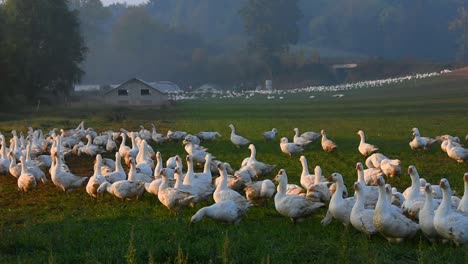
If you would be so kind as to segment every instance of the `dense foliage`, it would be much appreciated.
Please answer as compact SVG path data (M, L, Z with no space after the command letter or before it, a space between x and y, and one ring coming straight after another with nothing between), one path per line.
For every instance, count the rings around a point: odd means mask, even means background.
M66 95L72 90L72 84L79 81L83 73L79 65L84 59L86 50L80 30L77 12L69 10L65 0L55 1L39 0L35 1L21 0L6 0L0 6L0 10L2 14L0 48L1 52L0 57L1 69L5 71L0 80L2 106L5 102L24 103L34 103L43 98L45 94Z

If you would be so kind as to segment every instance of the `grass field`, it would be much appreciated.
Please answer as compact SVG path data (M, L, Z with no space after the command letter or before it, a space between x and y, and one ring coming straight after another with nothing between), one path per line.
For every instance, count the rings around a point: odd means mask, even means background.
M107 194L93 201L83 189L72 193L64 193L52 184L40 184L33 192L22 195L18 192L15 179L8 175L0 176L0 263L261 263L396 263L468 263L468 246L456 247L452 245L432 244L421 235L400 244L391 244L379 235L369 238L336 222L324 228L319 224L326 212L324 208L301 224L293 225L291 221L277 213L272 200L267 207L252 207L239 225L225 225L206 219L194 225L189 225L190 218L201 206L184 210L177 215L171 215L154 196L146 194L142 200L122 202ZM412 127L418 127L424 136L450 134L464 138L468 131L468 90L467 79L452 75L375 88L368 88L346 91L343 98L333 98L331 92L313 93L314 99L304 94L285 95L283 100L268 100L259 96L249 99L187 101L160 109L104 109L93 106L85 108L45 109L40 113L3 115L0 131L8 137L12 128L24 132L29 125L47 131L52 128L73 128L82 120L97 131L124 128L137 131L142 123L148 130L153 122L158 125L158 131L183 130L193 134L203 130L216 130L224 136L219 140L202 144L219 159L230 163L237 170L243 158L250 154L247 148L238 149L229 142L229 123L235 124L239 134L252 140L257 148L257 159L287 170L290 182L298 184L301 167L298 157L289 157L281 153L278 142L281 135L292 139L294 126L302 131L326 129L328 136L339 145L338 152L329 154L322 151L318 141L304 151L311 169L319 164L326 176L334 172L342 173L349 190L356 178L355 163L364 159L358 151L359 137L356 133L360 128L366 132L367 141L378 146L384 155L402 160L403 174L401 178L391 179L390 183L402 191L411 184L406 170L409 165L414 164L422 176L436 185L442 176L448 178L459 196L463 193L462 174L468 171L468 163L460 164L451 159L436 146L426 152L414 152L408 147ZM67 158L66 163L76 175L91 176L93 158ZM170 142L153 148L162 152L163 160L176 154L186 156L181 143ZM275 142L264 142L260 133L278 127L279 133Z

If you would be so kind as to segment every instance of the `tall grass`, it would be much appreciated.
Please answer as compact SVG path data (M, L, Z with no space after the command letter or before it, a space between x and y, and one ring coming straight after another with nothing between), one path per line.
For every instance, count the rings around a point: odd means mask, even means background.
M401 244L390 244L380 236L367 237L353 229L334 222L325 228L319 224L326 211L320 211L301 224L293 225L290 220L277 213L271 201L266 207L252 207L239 225L226 225L207 219L190 227L189 218L202 206L209 205L212 201L181 211L178 216L171 216L166 208L159 203L156 197L146 194L141 200L122 202L108 194L93 201L83 189L70 193L64 193L51 184L39 184L35 190L24 195L18 193L15 179L8 175L0 177L0 263L77 263L299 263L308 262L393 263L397 262L414 263L429 262L468 263L468 246L456 247L449 244L431 244L421 234ZM326 129L327 133L339 146L336 153L323 153L318 142L306 148L304 152L310 167L320 165L325 176L335 172L341 172L348 187L356 180L355 163L365 159L356 151L359 140L356 130L363 129L369 142L379 146L382 153L392 158L401 158L404 172L401 178L389 179L391 184L402 190L411 184L405 169L413 163L421 175L434 184L442 177L448 178L459 196L463 191L462 174L468 170L468 163L460 164L451 159L436 146L429 151L411 151L408 144L411 139L411 127L419 127L423 135L434 136L448 133L462 137L468 132L468 95L464 81L445 77L379 88L348 91L342 99L333 98L331 93L320 93L313 99L297 94L288 96L283 100L267 100L262 97L245 100L184 102L166 109L125 109L124 117L110 120L108 115L116 109L49 109L37 116L17 117L13 120L0 122L0 131L7 136L12 129L23 131L29 126L45 129L74 127L82 120L97 131L124 128L137 131L141 123L149 130L151 122L157 124L159 131L184 130L194 134L201 130L216 130L222 134L222 139L202 143L217 159L229 162L235 169L250 152L245 148L237 149L229 141L229 123L235 124L238 132L252 140L257 149L257 159L286 169L290 183L298 183L301 167L298 157L289 157L280 152L278 140L282 135L292 139L294 126L302 131ZM70 157L66 161L74 174L91 176L93 158ZM176 154L186 156L181 143L169 142L161 145L152 145L165 159ZM280 132L275 142L265 142L260 134L276 126ZM103 156L113 158L113 153Z

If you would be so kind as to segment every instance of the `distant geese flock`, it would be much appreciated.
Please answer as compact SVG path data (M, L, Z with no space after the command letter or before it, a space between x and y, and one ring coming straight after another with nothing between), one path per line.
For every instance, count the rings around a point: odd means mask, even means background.
M468 172L463 175L464 189L463 197L454 196L448 180L443 178L435 186L420 177L417 169L413 164L408 167L407 172L411 179L411 186L402 192L386 183L386 179L402 175L401 160L390 158L379 152L379 147L366 142L364 130L357 131L360 140L356 150L366 158L365 163L356 162L356 181L353 186L354 196L350 197L341 174L336 172L329 177L323 177L321 166L315 166L313 174L309 172L307 158L301 153L321 137L321 147L326 152L339 151L337 144L327 137L325 130L300 133L298 128L293 128L292 143L286 136L280 139L279 150L289 157L297 156L302 168L299 184L289 183L286 169L280 168L276 174L276 165L265 163L257 159L257 150L250 140L238 134L234 125L230 124L230 141L238 148L249 146L250 156L244 158L238 170L234 170L228 162L217 160L215 154L208 151L201 143L221 137L221 133L214 131L201 131L194 135L181 131L168 131L166 135L158 133L153 123L151 132L140 126L140 131L128 131L123 128L119 131L104 131L99 135L91 128L85 129L83 121L74 129L53 129L46 134L40 129L29 128L26 135L12 130L9 145L4 134L0 133L0 174L10 174L17 179L18 190L24 193L33 192L39 183L48 184L49 180L62 191L66 192L83 188L94 200L107 192L121 199L139 199L146 192L153 195L172 212L176 213L186 207L204 202L215 201L211 205L200 208L191 218L190 223L194 224L206 217L225 223L240 223L251 206L261 206L273 199L275 208L279 214L291 219L293 223L299 223L322 208L328 210L320 223L325 226L336 220L367 235L380 234L390 242L399 242L412 237L420 230L431 242L451 241L457 245L468 244ZM427 151L438 142L447 156L459 162L466 162L468 158L468 149L464 148L459 138L449 135L443 135L433 138L423 137L418 128L412 128L413 138L409 145L413 151ZM65 158L72 155L78 156L85 155L96 157L92 175L75 175L66 164ZM164 144L169 141L182 141L187 155L183 159L181 155L167 158L164 164L161 152L153 150L149 142ZM274 128L260 134L267 142L274 142L279 129ZM115 153L115 159L102 158L102 153ZM203 165L203 171L195 172L195 164ZM124 169L123 164L130 168L127 173ZM132 145L127 145L128 138Z
M177 101L186 100L202 100L205 98L213 99L214 98L226 100L231 100L235 99L242 100L248 100L255 96L265 97L266 100L283 100L295 94L304 93L342 92L364 88L376 88L391 85L399 84L420 79L429 78L452 72L449 70L442 70L444 71L428 73L411 75L393 78L357 82L355 83L349 83L327 86L311 86L285 90L263 90L259 89L242 91L219 91L207 94L199 93L181 93L175 94L172 98ZM342 98L346 95L343 93L334 93L331 97L338 99ZM316 95L306 95L310 99L315 99Z

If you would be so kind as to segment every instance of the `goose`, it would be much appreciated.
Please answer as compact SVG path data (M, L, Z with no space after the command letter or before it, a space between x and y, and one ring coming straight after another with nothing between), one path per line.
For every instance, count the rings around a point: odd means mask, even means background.
M468 243L468 217L451 209L451 201L452 191L448 180L443 177L440 181L440 186L442 190L443 196L441 204L435 212L434 219L434 226L437 231L440 235L446 239L453 241L457 246Z
M63 171L62 166L62 160L56 153L53 158L55 159L55 163L54 168L51 173L51 177L52 181L56 186L60 188L65 192L69 191L82 186L88 182L89 178L90 177L83 177L77 176L69 172Z
M236 134L236 130L233 124L230 124L229 127L231 128L231 132L230 139L231 141L235 146L239 148L242 146L244 146L250 143L250 140L247 139L241 136Z
M151 131L145 129L143 125L138 126L140 127L140 131L138 133L140 138L145 139L143 140L150 141L148 140L152 139L152 132L149 132Z
M116 151L115 156L115 170L105 175L104 176L106 180L107 181L111 183L112 183L119 181L124 180L128 177L127 176L122 166L121 161L120 153Z
M464 183L464 193L462 198L457 208L457 211L461 212L463 214L468 216L468 171L466 174L465 172L463 177Z
M205 157L204 169L203 172L199 173L194 173L194 177L203 181L207 183L211 183L213 179L211 169L211 163L213 158L211 154L209 153L207 153Z
M354 197L344 199L342 195L344 187L343 176L339 173L333 173L328 179L336 182L337 190L331 198L327 212L325 218L321 222L322 225L327 225L332 222L330 221L334 218L341 222L346 226L350 223L350 217L351 211L354 205L355 201Z
M419 222L420 228L425 237L432 242L436 242L441 240L442 238L437 231L434 226L434 219L435 213L434 211L432 190L431 184L427 183L424 185L425 191L425 200L424 205L419 212Z
M170 178L168 179L173 179L174 174L174 170L175 167L179 167L182 172L182 167L183 165L178 154L174 159L174 163L176 164L174 167L174 168L163 168L163 163L161 153L158 151L156 154L156 164L153 175L155 179L161 177L160 174L163 169L167 170L166 171L166 175ZM177 159L177 163L176 161Z
M157 132L156 127L153 123L152 125L152 128L151 139L158 144L163 143L167 138L162 134Z
M192 195L188 192L182 191L175 188L169 186L169 181L166 175L164 169L161 174L162 180L158 190L158 194L157 195L160 202L165 206L172 212L178 212L182 208L190 205L196 197L195 195Z
M412 140L409 144L410 148L413 150L417 150L421 149L423 150L427 150L438 140L427 137L422 137L420 133L418 128L414 128L412 129L414 138Z
M279 131L275 128L271 128L273 129L270 131L263 132L262 135L263 136L265 140L273 140L278 132Z
M197 137L191 134L187 134L184 138L183 141L183 145L186 142L190 142L196 145L199 145L201 142L201 140Z
M412 237L415 235L419 228L418 224L405 217L398 208L392 206L389 201L385 189L385 181L382 176L378 176L377 182L379 189L379 196L378 201L375 208L373 220L375 226L381 235L385 237L389 242L395 243L402 242L405 238Z
M159 190L159 186L160 186L162 182L162 178L161 174L164 173L168 179L168 186L170 187L174 187L175 185L175 181L173 177L174 175L174 171L171 169L163 168L158 176L150 183L145 183L145 188L146 192L150 193L156 196L158 195ZM166 173L169 171L167 170L170 170L170 174Z
M48 179L46 177L45 173L38 167L35 164L31 159L30 155L31 149L31 144L30 140L27 144L25 158L25 164L29 172L35 176L37 182L41 181L42 182L45 184L48 183Z
M183 180L183 184L186 185L190 185L200 190L200 192L204 192L208 191L211 192L213 191L212 180L211 178L203 177L197 178L195 175L193 168L193 160L191 156L187 156L186 158L187 166L187 171ZM174 173L175 175L175 170Z
M179 171L178 167L177 166L174 170L174 175L175 181L174 188L179 189L177 190L185 191L196 197L192 200L192 206L197 203L208 199L213 193L213 189L211 188L205 188L205 186L199 187L201 186L193 185L187 185L183 184L184 177L183 173Z
M110 131L107 133L106 150L108 152L113 152L117 150L117 146L112 137L112 133Z
M21 172L18 178L17 183L19 190L24 193L32 190L36 187L37 183L36 180L35 175L31 174L25 164L25 157L21 155L20 159L21 163Z
M145 184L147 183L136 181L121 180L111 183L106 181L101 184L97 190L97 193L102 194L107 192L123 200L125 199L129 200L134 199L140 199L144 193L145 189Z
M365 135L364 131L360 130L356 133L360 136L360 142L358 148L359 152L364 156L366 157L369 156L375 152L379 150L379 148L374 145L370 144L365 142Z
M228 177L225 165L223 163L219 163L217 166L220 174L221 180L219 184L217 185L215 190L213 194L213 198L216 203L226 200L236 200L240 199L241 200L246 198L242 196L237 192L233 190L228 188L227 183L227 177Z
M441 150L446 153L447 153L447 147L449 143L448 139L446 139L441 142ZM452 140L452 146L458 147L462 147L464 145L462 145L458 142L456 142Z
M461 147L454 146L451 139L449 137L448 141L447 150L447 154L450 158L454 159L458 162L461 163L467 161L468 161L468 149Z
M355 203L351 211L350 218L350 222L353 227L359 231L367 235L375 235L378 231L374 224L373 220L374 214L374 210L372 209L365 208L364 203L365 205L365 189L361 182L354 182L355 198Z
M216 138L221 137L221 134L219 132L213 131L201 131L195 135L201 140L205 140L204 141L208 140L212 140Z
M380 153L375 153L371 155L366 159L365 163L368 168L375 168L380 169L380 165L382 160L389 159L388 157Z
M378 176L382 176L384 175L381 169L379 168L368 168L363 170L365 183L370 186L376 186L376 180Z
M300 178L300 183L304 188L308 189L310 185L314 184L315 180L315 175L309 173L308 163L306 157L303 155L301 155L299 160L300 160L302 167L302 172Z
M276 189L276 187L272 181L268 179L265 180L248 183L247 183L245 188L244 189L246 196L247 200L253 201L256 204L258 204L271 198L272 198L275 193Z
M322 170L320 166L316 166L314 169L314 181L307 189L307 193L306 197L312 199L323 202L327 202L330 201L331 195L331 194L326 182L322 181L323 176L322 175Z
M392 187L391 191L392 193L392 195L391 204L399 208L401 208L402 205L405 200L405 198L402 193L398 191L396 187Z
M318 139L321 135L322 134L312 131L308 131L301 134L300 133L300 137L301 137L309 141L313 141L312 142ZM297 133L299 136L299 129L297 128L293 129L296 131L296 130L298 131Z
M275 208L279 214L290 218L294 224L303 221L307 217L311 216L317 210L325 205L324 203L316 202L301 196L288 194L287 193L288 178L285 169L280 169L276 178L279 183L277 188L277 192L274 198Z
M102 183L106 182L106 178L105 177L101 175L102 157L99 153L96 156L96 163L94 167L94 174L90 177L86 186L86 192L93 198L97 198L98 194L98 189L101 185Z
M50 169L52 163L52 159L50 155L43 154L36 157L32 162L35 166L42 170L46 170Z
M21 174L21 165L19 162L17 165L15 154L14 156L12 152L9 152L8 155L10 159L9 170L9 172L13 177L18 178Z
M209 153L204 150L206 149L202 149L196 148L196 146L191 142L186 141L184 147L186 151L192 158L195 162L200 163L204 163L206 155L209 154Z
M129 154L131 149L130 147L126 145L126 140L127 136L126 133L122 132L120 135L122 139L120 146L118 151L121 157L125 159Z
M167 138L172 140L179 141L184 139L184 138L187 134L187 132L181 131L176 131L168 130L167 133Z
M153 181L154 179L152 175L152 173L146 173L138 172L136 168L135 159L132 157L129 158L130 164L130 168L128 174L128 180L133 181L141 181L149 183Z
M295 131L295 134L293 138L293 142L296 144L301 144L299 145L305 146L311 143L312 143L312 141L300 136L299 134L299 130L298 128L294 128L293 131Z
M242 219L248 210L249 207L251 207L251 203L248 201L244 201L224 200L202 208L197 211L191 218L190 223L193 224L198 222L202 220L205 216L214 220L219 221L225 223L234 224L238 224Z
M149 174L153 174L153 170L155 166L153 161L149 154L146 145L147 147L146 139L145 141L144 139L140 141L139 146L139 150L137 155L135 159L137 165L137 169L139 169L141 173Z
M400 167L401 161L397 159L385 159L380 162L380 168L383 174L388 177L393 177L398 176L398 178L401 174L401 165Z
M129 132L128 134L131 140L132 148L130 150L128 156L127 154L127 158L130 157L136 158L139 152L139 147L137 141L137 133L133 132Z
M177 156L171 157L166 161L166 168L169 169L175 169L175 167L179 167L182 172L183 170L183 164L182 160L179 155L175 155ZM166 173L171 173L170 172L170 171L166 171ZM169 174L165 174L167 175ZM172 173L173 175L173 172Z
M105 146L107 142L109 136L108 135L106 132L102 133L101 135L94 137L92 142L94 145L101 146Z
M230 175L228 174L227 184L228 188L239 192L244 189L248 185L246 184L252 183L251 177L245 178L243 176L235 175ZM215 186L216 186L221 183L222 179L222 177L217 177L215 180Z
M362 189L361 194L364 200L367 207L372 206L370 207L375 207L376 202L377 204L378 196L378 187L374 186L367 186L364 175L363 165L361 162L357 162L356 164L357 178L358 180L356 181L360 183L360 188Z
M286 137L282 137L280 141L280 147L282 152L289 155L290 156L294 155L299 154L304 150L301 144L289 143L287 138Z
M433 195L432 197L436 199L441 199L442 197L442 192L439 185L431 185L432 195ZM422 178L420 178L420 184L421 188L420 189L423 194L426 190L425 185L428 183L426 179Z
M325 130L321 130L322 139L321 142L322 147L325 152L330 152L334 151L337 147L336 142L335 144L332 140L328 139L326 134Z
M0 145L1 143L0 152L0 174L6 174L9 170L10 164L10 160L7 153L7 150L5 138L3 134L0 134Z
M411 215L417 218L419 211L424 205L425 197L423 192L421 192L421 185L419 173L414 165L410 165L408 168L408 173L411 178L411 186L407 188L403 194L405 200L402 205L402 209L404 213L409 213L410 210L413 215Z
M261 177L266 176L271 174L276 165L272 165L261 162L256 159L256 147L252 144L250 144L248 148L251 152L250 158L248 160L246 165L251 167L255 172L256 177Z

